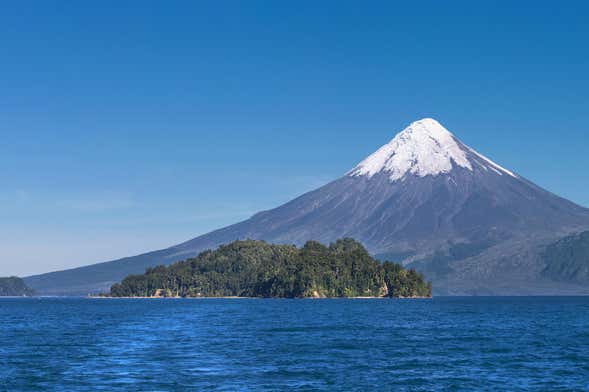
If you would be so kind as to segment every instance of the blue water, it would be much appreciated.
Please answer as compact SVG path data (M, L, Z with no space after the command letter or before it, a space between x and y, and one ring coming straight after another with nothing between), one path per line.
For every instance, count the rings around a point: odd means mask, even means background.
M150 390L222 390L377 391L400 390L589 390L589 298L436 298L432 300L279 300L219 299L180 300L118 299L0 299L0 390L14 391L79 390Z

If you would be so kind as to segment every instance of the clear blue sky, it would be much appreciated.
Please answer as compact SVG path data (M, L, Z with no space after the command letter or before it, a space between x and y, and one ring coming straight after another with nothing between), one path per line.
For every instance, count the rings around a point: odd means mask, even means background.
M540 185L585 206L589 206L589 34L587 2L412 2L367 2L143 1L131 2L107 1L93 2L4 2L0 15L0 275L25 275L93 263L168 246L245 218L262 209L269 209L341 175L410 122L422 117L434 117L471 146Z

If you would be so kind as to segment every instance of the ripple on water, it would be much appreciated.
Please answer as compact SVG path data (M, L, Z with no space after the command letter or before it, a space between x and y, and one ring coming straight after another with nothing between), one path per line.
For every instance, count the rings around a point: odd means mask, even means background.
M439 298L429 301L326 300L322 301L286 300L186 300L168 301L55 299L0 299L0 391L67 390L222 390L423 390L588 390L589 383L589 298Z

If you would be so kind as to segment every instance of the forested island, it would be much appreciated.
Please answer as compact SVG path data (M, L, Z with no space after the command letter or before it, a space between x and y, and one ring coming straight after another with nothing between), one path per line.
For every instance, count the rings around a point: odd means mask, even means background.
M315 241L308 241L301 249L293 245L275 245L253 240L238 241L201 253L197 257L165 266L150 267L143 275L132 275L111 287L109 297L245 297L316 298L339 297L431 297L431 283L426 282L423 276L414 270L408 270L395 263L378 261L372 258L361 244L352 239L341 239L327 246Z
M33 290L26 286L22 279L15 277L0 277L0 296L32 296L36 294Z

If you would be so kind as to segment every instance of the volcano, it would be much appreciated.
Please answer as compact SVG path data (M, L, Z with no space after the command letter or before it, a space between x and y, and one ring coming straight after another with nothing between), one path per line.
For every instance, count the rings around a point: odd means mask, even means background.
M343 237L351 237L363 243L370 252L380 258L398 262L421 271L433 281L434 293L438 295L514 295L589 294L589 285L575 281L567 281L544 273L552 261L543 256L546 247L564 237L589 229L589 210L548 192L514 172L503 167L463 143L435 120L427 118L412 123L395 137L340 178L274 209L257 213L248 220L211 232L170 248L100 264L30 277L25 280L30 287L43 294L83 294L107 290L110 285L133 273L142 273L147 267L174 262L194 256L200 252L237 239L259 239L274 243L290 243L301 245L309 239L327 243Z

